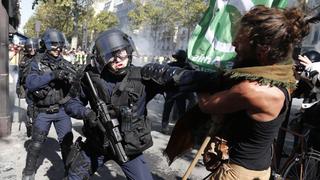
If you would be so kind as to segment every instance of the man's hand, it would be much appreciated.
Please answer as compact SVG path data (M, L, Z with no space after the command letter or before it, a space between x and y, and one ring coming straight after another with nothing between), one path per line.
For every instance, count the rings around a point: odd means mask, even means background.
M65 80L63 79L68 79L69 75L69 72L68 72L64 70L55 70L53 71L54 79Z
M25 91L22 86L17 86L16 89L16 93L19 99L21 99L25 98Z
M85 116L84 121L89 124L90 127L95 127L97 124L97 117L96 113L92 110L91 109L87 109L86 115Z

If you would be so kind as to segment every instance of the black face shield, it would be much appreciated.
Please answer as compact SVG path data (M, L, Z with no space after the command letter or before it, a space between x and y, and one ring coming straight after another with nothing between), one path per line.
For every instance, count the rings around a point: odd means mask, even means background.
M42 42L45 49L50 50L55 50L51 48L58 48L63 49L65 47L66 41L65 36L60 32L54 29L47 29L42 38Z
M39 48L39 43L38 39L34 39L30 38L31 39L27 39L24 45L24 52L29 53L32 51L33 48L36 52Z
M127 66L131 65L132 53L135 48L133 43L131 39L128 35L117 29L112 29L104 32L99 35L95 42L94 48L95 54L95 63L99 71L102 72L102 71L109 62L114 56L116 52L123 49L126 50L129 56L129 62ZM125 71L118 71L117 74L121 74L125 73Z

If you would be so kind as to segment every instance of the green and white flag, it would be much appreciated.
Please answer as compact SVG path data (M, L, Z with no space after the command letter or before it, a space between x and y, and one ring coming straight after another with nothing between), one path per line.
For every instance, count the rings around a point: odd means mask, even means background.
M236 25L240 18L255 5L263 5L282 8L286 7L288 0L210 0L209 8L206 11L204 15L192 34L188 44L188 57L192 66L199 70L208 71L214 71L218 68L229 69L233 66L233 61L236 55L234 48L232 45L233 38L236 32Z

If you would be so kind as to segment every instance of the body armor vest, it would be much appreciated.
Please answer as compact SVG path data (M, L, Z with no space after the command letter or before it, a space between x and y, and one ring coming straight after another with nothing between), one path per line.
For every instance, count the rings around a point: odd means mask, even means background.
M59 105L61 100L65 97L66 93L68 90L68 84L61 80L52 80L48 85L43 88L33 92L32 97L33 101L37 107L48 107L54 105ZM41 54L35 58L38 64L39 70L39 74L43 75L44 73L48 73L53 71L57 69L58 66L55 64L54 60L50 60L48 56L44 54ZM59 60L63 62L64 59Z
M105 80L101 79L99 75L91 75L92 80L95 87L97 89L98 95L107 105L112 105L114 113L110 113L111 116L115 116L119 120L120 126L120 130L123 137L123 143L127 156L138 154L142 152L148 148L152 146L151 127L151 122L146 118L144 114L140 115L139 116L138 109L145 105L146 102L141 102L142 98L141 97L145 96L145 85L141 81L140 68L136 67L130 67L126 76L121 82L116 84L114 88L111 97L108 91ZM95 107L92 103L89 98L91 107Z

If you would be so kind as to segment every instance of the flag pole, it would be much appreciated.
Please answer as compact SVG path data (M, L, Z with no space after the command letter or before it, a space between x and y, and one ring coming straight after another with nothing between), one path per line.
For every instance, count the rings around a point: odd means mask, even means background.
M216 127L215 126L211 126L208 132L208 134L202 144L195 157L189 166L182 179L183 180L187 180L187 179L190 175L196 164L204 152L204 150L210 141L212 136L214 133L216 129Z
M190 175L196 164L200 158L204 151L204 150L210 141L211 140L211 136L207 136L203 142L195 157L192 162L189 166L182 179L183 180L187 180L187 179Z

